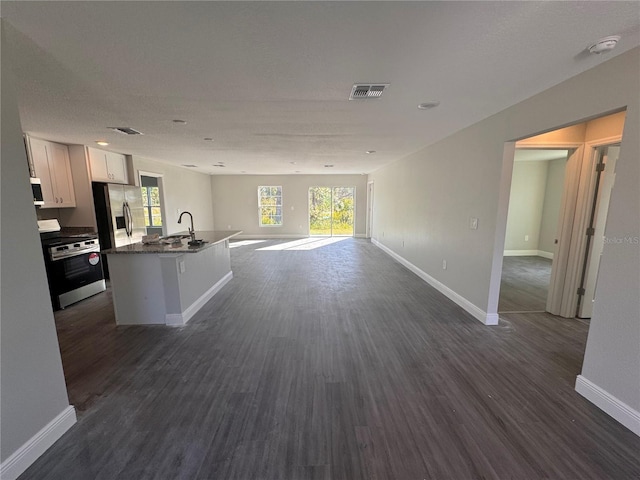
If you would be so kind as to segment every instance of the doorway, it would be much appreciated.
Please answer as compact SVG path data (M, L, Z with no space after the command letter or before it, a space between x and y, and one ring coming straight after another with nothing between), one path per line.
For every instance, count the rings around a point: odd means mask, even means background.
M498 311L502 313L545 312L554 254L554 243L561 204L567 159L571 151L567 149L535 149L517 148L515 152L505 242L500 295Z
M595 296L599 258L605 242L604 231L615 166L621 141L626 111L612 114L514 142L505 144L505 175L511 175L512 184L511 195L516 187L517 149L567 149L567 154L559 213L551 253L547 249L518 247L525 251L525 255L552 256L551 271L544 311L566 318L581 317L588 318ZM508 268L508 257L495 258L491 284L499 288L491 294L490 303L499 312L516 311L502 306L502 294L508 291L500 292L503 268ZM495 243L503 249L503 255L509 251L507 244L507 218L511 215L513 197L509 194L509 183L502 183L506 201L501 208L505 227L505 236ZM520 231L520 240L526 240Z
M309 187L309 236L354 236L354 218L355 208L354 204L355 196L355 187Z

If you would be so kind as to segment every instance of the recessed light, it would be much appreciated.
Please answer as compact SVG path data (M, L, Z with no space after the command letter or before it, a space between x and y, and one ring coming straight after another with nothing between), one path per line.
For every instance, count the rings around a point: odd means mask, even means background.
M101 146L108 146L109 144L108 142L104 141L96 141L95 143Z
M434 108L440 105L440 101L430 101L418 104L417 108L421 110L426 110Z
M324 167L327 168L331 168L335 166L332 164L325 164Z
M369 154L374 154L377 152L374 150L368 150L364 153Z
M183 125L184 125L188 123L184 120L179 119L176 119L172 120L173 123Z
M205 137L204 140L207 141L212 141L210 142L214 141L214 139L210 137Z

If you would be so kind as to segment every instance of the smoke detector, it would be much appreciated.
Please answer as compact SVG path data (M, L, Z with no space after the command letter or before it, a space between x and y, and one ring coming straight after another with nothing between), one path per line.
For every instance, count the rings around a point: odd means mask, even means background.
M609 36L603 38L599 40L588 48L589 52L593 54L599 54L607 52L612 50L615 48L621 37L619 36Z
M385 90L390 84L354 84L352 88L349 100L365 99L376 98L380 98Z

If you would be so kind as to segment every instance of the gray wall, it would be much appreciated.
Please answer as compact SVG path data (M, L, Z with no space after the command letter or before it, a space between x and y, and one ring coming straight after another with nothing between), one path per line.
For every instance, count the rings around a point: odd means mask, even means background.
M566 159L557 159L548 162L546 185L542 215L540 226L540 233L538 245L538 250L546 253L553 254L555 250L555 242L563 191L566 166Z
M163 174L162 184L164 204L165 222L167 229L165 233L169 234L186 230L191 223L184 223L184 219L189 220L188 216L183 217L183 223L178 225L177 221L179 216L178 209L192 213L194 220L194 229L199 230L214 230L214 220L211 185L209 175L191 171L186 168L162 163L133 155L133 167L135 174L135 184L139 185L139 171Z
M1 339L0 374L1 402L0 409L1 437L0 460L4 461L35 434L69 406L41 248L36 221L36 215L28 187L29 175L13 82L2 27L1 136L1 248Z
M548 161L520 161L514 162L505 241L505 250L538 250L540 231L547 179ZM524 239L528 234L528 240Z
M480 122L370 175L375 183L373 237L481 309L492 313L496 311L506 220L505 208L510 187L511 167L507 161L502 169L505 143L627 107L627 112L616 182L612 196L606 231L608 237L640 236L639 195L640 135L638 94L640 49L636 48ZM637 245L608 243L604 248L598 283L598 297L591 322L583 369L586 378L635 409L640 410L640 301L637 293L640 289L640 250ZM479 217L479 230L468 229L470 216ZM442 259L448 259L448 270L441 270Z
M244 236L280 236L301 237L309 234L308 200L309 187L317 186L356 187L355 235L365 236L367 181L367 177L363 175L283 175L277 176L243 175L239 176L229 175L211 176L214 202L214 215L217 228L221 230L242 230ZM262 185L283 186L283 225L278 227L259 227L257 187Z

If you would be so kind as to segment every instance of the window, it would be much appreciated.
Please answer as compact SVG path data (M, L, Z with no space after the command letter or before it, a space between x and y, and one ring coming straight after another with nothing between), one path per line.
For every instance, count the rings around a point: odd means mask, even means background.
M162 234L162 227L163 225L161 209L160 188L158 184L158 178L147 176L141 176L141 187L143 204L145 219L145 225L147 228L147 233L155 233Z
M260 226L282 226L282 186L258 186L258 198L259 222Z

